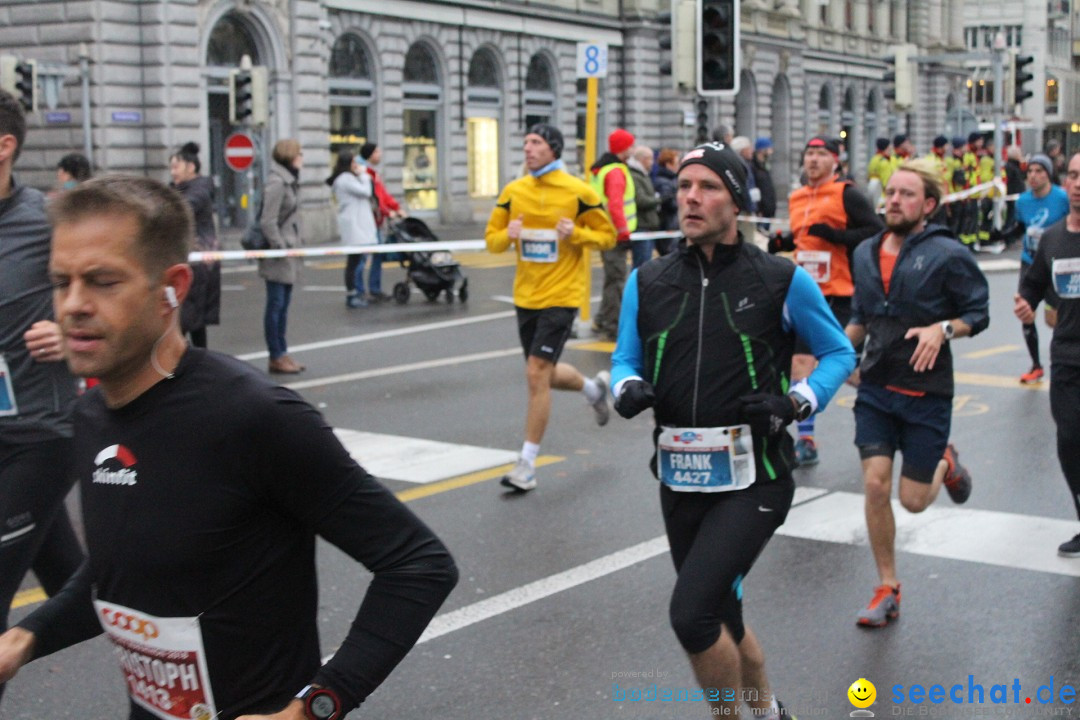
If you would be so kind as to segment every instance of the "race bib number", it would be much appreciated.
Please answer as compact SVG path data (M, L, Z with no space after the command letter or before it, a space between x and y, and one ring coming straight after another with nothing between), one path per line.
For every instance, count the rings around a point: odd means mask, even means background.
M113 643L132 701L161 720L210 720L217 715L209 682L206 658L199 621L196 617L160 618L113 603L95 600L94 604L104 631Z
M663 428L658 440L658 469L661 481L675 491L698 492L719 492L745 489L755 482L756 473L751 432L748 424L728 427L706 428Z
M9 367L4 357L0 354L0 417L5 416L14 416L18 414L18 410L16 402L13 383Z
M812 251L800 250L795 253L795 257L796 263L809 273L812 278L819 284L828 283L831 277L831 265L832 253L825 251Z
M523 228L520 236L521 258L526 261L541 263L555 263L558 259L558 233L553 229L527 229Z
M1080 258L1054 259L1052 266L1052 271L1055 289L1059 297L1063 299L1075 299L1080 298Z
M1027 248L1032 255L1034 255L1038 248L1039 243L1044 232L1045 228L1041 226L1036 225L1027 228Z

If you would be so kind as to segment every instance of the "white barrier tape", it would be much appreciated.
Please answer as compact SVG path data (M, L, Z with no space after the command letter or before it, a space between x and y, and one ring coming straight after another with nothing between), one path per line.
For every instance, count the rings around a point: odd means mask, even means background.
M341 245L313 248L270 249L266 250L209 251L191 252L188 258L188 262L267 259L293 257L319 257L358 254L377 254L446 251L474 251L487 249L485 240L463 240L459 241L409 243L396 243L376 245L345 246Z
M1004 182L999 179L978 185L971 188L946 195L943 199L943 204L949 203L961 200L967 199L973 195L983 192L989 189L994 188L1003 194L1007 191Z

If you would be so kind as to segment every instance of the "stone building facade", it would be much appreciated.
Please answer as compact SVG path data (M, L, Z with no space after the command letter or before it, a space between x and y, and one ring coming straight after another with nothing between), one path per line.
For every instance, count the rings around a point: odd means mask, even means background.
M230 131L226 76L245 54L270 69L270 121L254 134L265 162L275 140L295 136L306 150L302 192L311 242L329 240L336 233L325 180L334 151L374 140L383 148L382 171L392 192L434 225L483 221L499 188L521 171L521 138L530 123L543 119L559 125L567 138L566 161L581 170L586 89L575 75L577 42L605 43L609 49L609 75L600 82L599 137L625 126L651 147L689 148L695 136L695 95L676 88L659 67L670 55L658 40L667 27L658 16L670 0L190 0L7 0L0 8L0 48L69 75L55 103L32 118L30 139L19 169L23 182L48 186L58 157L83 146L81 90L76 71L80 54L88 55L92 159L97 170L138 172L166 179L169 153L193 138L202 145L204 170L215 178L222 225L239 226L247 222L247 192L259 182L255 173L234 173L223 165L223 144ZM965 97L967 73L961 61L920 65L915 110L898 116L884 97L884 57L893 43L916 42L922 55L963 50L963 0L744 0L741 7L742 89L735 99L709 100L709 123L733 125L737 134L772 137L777 150L772 171L782 194L797 177L799 154L808 137L820 133L845 137L855 177L864 175L874 138L909 131L921 152L948 125L948 111Z

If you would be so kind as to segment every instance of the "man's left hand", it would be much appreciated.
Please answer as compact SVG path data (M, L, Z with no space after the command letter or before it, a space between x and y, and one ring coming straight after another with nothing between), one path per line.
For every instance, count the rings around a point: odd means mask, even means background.
M48 320L43 320L34 323L24 334L24 342L29 353L37 362L55 362L63 359L63 348L61 331L58 323Z
M909 329L904 339L918 338L918 344L909 362L916 372L924 372L933 368L945 338L943 329L939 323L928 326Z
M308 720L304 710L304 706L302 701L298 699L294 699L282 710L276 713L269 715L245 715L237 717L236 720Z
M793 400L786 395L777 395L761 393L739 397L742 404L742 417L751 428L753 435L764 436L774 436L780 434L795 418L796 409Z
M560 241L566 241L572 236L575 227L573 219L564 217L559 219L555 228Z

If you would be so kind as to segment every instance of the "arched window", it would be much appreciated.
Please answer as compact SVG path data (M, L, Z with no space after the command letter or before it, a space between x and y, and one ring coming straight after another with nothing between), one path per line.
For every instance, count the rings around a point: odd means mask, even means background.
M855 121L855 93L853 88L849 87L845 92L841 113L840 130L840 138L848 152L849 163L856 151L854 145L856 128Z
M868 158L873 156L876 151L876 139L880 134L878 120L878 99L875 91L870 91L867 96L866 103L866 108L864 116L864 132L866 141L865 144Z
M493 197L499 194L499 149L500 141L499 124L502 104L501 75L497 58L490 48L480 48L473 54L469 65L466 98L466 118L468 173L468 184L470 197Z
M548 122L555 123L555 74L550 62L544 54L536 53L530 59L526 75L525 90L525 117L524 130L539 122Z
M241 58L245 54L249 56L253 64L259 64L260 57L255 40L250 30L243 20L232 12L222 17L215 25L210 35L207 50L207 64L211 66L220 66L235 67L239 66Z
M372 124L375 84L368 52L360 38L351 33L346 33L336 40L331 51L329 66L330 136L330 148L332 153L347 148L357 152L362 145L372 139L374 135Z
M825 137L830 136L832 125L832 113L833 103L831 86L827 83L822 85L819 93L818 108L818 135Z
M405 60L403 84L404 109L403 114L404 135L403 186L406 203L411 210L434 210L438 208L438 194L440 183L438 168L438 133L442 96L441 75L436 55L425 42L415 42L408 50Z

